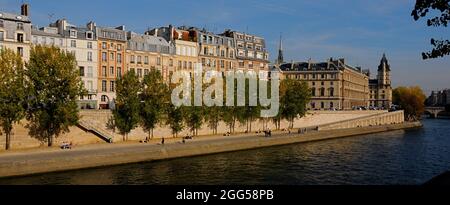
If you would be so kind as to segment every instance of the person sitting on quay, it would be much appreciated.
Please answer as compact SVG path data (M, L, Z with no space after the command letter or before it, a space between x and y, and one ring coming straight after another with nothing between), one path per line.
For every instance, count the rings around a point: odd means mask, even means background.
M165 138L163 136L161 143L161 145L164 145L165 143Z
M61 147L61 149L65 150L68 149L72 149L72 142L70 143L63 141Z

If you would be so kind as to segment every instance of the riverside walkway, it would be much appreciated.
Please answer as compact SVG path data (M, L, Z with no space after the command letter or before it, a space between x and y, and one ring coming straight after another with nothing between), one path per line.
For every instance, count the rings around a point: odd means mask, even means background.
M264 134L241 134L233 136L215 136L195 138L192 140L187 140L185 144L181 143L181 139L167 139L165 145L160 145L158 141L152 141L148 144L127 143L117 144L99 144L76 147L72 150L61 150L54 148L7 152L0 153L0 177L9 177L60 171L64 171L88 168L143 162L184 157L196 156L251 149L274 146L339 138L387 131L420 127L421 123L405 123L400 124L348 129L319 131L311 132L304 134L280 132L274 132L272 137L264 137Z

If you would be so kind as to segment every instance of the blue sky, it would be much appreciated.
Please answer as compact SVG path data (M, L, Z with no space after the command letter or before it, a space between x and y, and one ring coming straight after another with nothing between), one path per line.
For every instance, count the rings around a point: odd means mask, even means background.
M385 51L392 66L394 85L420 85L427 93L435 89L450 88L450 56L441 59L426 61L421 60L421 52L431 49L429 42L431 37L442 38L450 38L450 28L430 28L425 25L425 21L415 22L410 15L415 0L305 0L301 1L287 0L212 0L185 1L167 0L162 1L132 0L125 1L99 0L58 1L52 0L27 0L31 5L32 20L35 25L43 26L49 23L49 14L55 14L51 21L65 17L75 25L84 25L92 19L99 25L108 26L126 25L127 29L141 33L147 28L171 24L204 27L212 31L220 32L227 28L244 31L265 37L272 60L276 58L279 35L283 33L285 53L285 60L306 60L310 58L316 61L322 61L331 57L345 57L350 64L370 69L374 74L384 51ZM22 0L0 0L0 10L18 12Z

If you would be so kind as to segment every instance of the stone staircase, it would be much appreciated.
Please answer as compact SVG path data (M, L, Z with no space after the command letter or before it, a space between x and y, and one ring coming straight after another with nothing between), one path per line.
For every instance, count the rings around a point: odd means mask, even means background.
M108 143L113 143L114 136L108 133L110 133L111 132L104 129L100 126L96 126L94 122L86 119L81 119L83 120L79 120L78 127L79 127L84 130L85 130L94 134L104 141Z

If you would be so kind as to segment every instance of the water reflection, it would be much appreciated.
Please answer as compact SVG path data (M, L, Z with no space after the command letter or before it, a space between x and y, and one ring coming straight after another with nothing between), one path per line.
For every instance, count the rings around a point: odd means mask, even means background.
M281 184L298 185L373 184L377 185L388 184L421 184L435 176L450 169L450 120L426 120L424 129L405 131L398 131L309 143L247 151L165 161L68 172L64 173L56 173L37 176L0 180L0 184L145 184L171 184L175 185L198 184L206 184L210 185L219 184L229 185L240 184Z

